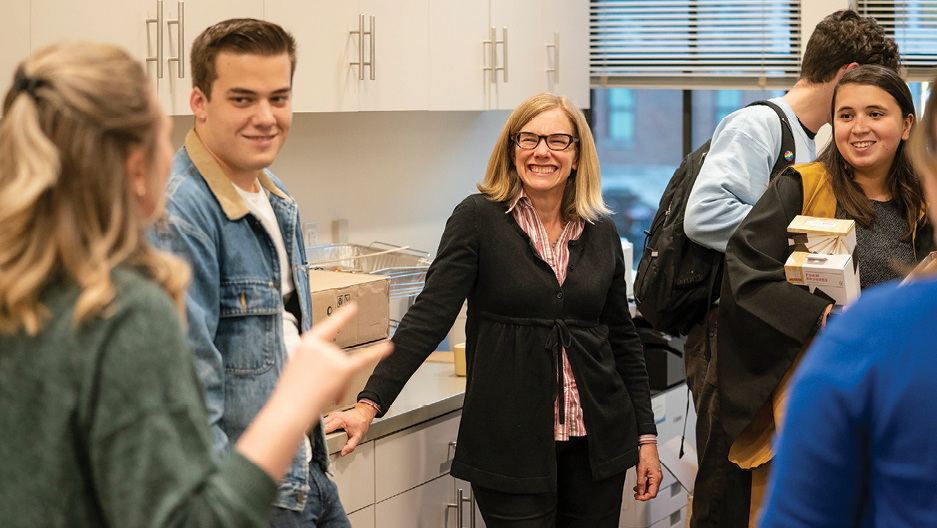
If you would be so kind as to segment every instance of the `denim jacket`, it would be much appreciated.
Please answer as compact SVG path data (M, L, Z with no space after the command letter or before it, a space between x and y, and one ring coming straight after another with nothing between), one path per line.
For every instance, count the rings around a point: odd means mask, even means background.
M281 292L279 262L273 242L258 218L251 213L229 179L192 129L175 157L166 193L167 218L155 227L156 245L183 258L191 265L193 275L186 299L189 341L194 351L197 371L205 392L216 456L225 456L268 399L276 384L287 358L282 325L283 301ZM265 169L258 180L267 191L282 233L291 265L298 306L288 306L300 322L300 333L311 327L311 300L297 204L279 181ZM309 489L308 467L304 446L298 452L280 488L275 506L295 510L303 510ZM312 440L314 461L327 471L328 461L321 422Z

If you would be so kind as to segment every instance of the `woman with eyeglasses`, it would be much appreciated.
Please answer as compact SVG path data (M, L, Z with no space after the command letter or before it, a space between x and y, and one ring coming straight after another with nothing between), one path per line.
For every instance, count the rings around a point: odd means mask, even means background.
M446 335L467 297L466 336L467 381L462 418L451 475L469 481L487 527L618 527L626 469L637 465L636 499L645 500L655 497L662 477L656 446L656 433L643 351L629 313L620 240L601 196L599 165L592 136L583 114L567 98L544 93L524 101L510 116L493 150L479 194L471 195L456 207L448 221L434 262L429 268L424 289L401 322L393 338L396 353L378 364L354 409L326 417L326 430L344 429L350 437L341 454L351 453L375 416L385 413L409 378Z

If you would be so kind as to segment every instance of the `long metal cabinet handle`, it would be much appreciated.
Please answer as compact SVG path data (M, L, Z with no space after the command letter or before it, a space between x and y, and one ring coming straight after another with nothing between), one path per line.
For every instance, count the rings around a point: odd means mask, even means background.
M459 488L457 492L457 498L456 503L450 503L445 506L447 510L451 508L456 509L457 520L456 525L457 528L462 528L463 508L463 504L468 501L470 505L470 528L475 528L475 502L474 493L471 493L469 498L464 498L464 489ZM444 525L448 525L447 524L444 519Z
M503 81L508 83L508 68L507 64L508 56L508 47L507 28L503 26L503 36L502 40L498 41L496 35L496 27L490 27L488 40L483 41L483 46L489 46L488 55L490 66L487 67L483 66L483 71L490 71L490 83L495 85L497 71L503 71ZM502 44L502 58L503 67L497 67L497 45Z
M503 78L505 83L509 82L508 77L508 27L503 27L502 35L503 51Z
M350 34L358 36L358 62L351 62L352 65L357 65L359 70L359 80L364 80L364 50L363 46L364 32L364 14L359 14L359 27L357 31L349 31Z
M375 63L375 15L369 16L370 27L370 31L365 31L364 22L365 14L359 14L359 27L357 31L350 31L349 33L358 36L358 61L350 64L359 66L359 80L364 80L364 69L367 65L370 69L370 80L375 80L375 71L374 67ZM364 38L366 35L370 37L369 50L370 54L369 61L365 61L364 42Z
M178 78L184 78L184 4L183 0L178 0L178 17L175 19L170 19L166 21L167 26L175 24L177 27L177 43L178 47L177 52L177 56L167 59L167 62L171 62L178 61Z
M483 66L483 71L489 71L489 81L492 85L496 83L496 52L495 48L496 36L496 29L492 26L489 30L489 39L482 41L483 45L483 55L487 57L488 62L488 66ZM491 46L487 48L487 50L485 46Z
M560 54L559 33L554 31L554 43L545 45L547 49L553 48L553 68L549 68L545 71L554 73L554 82L559 84L559 66Z
M373 14L370 18L370 30L367 34L370 36L370 53L369 62L367 63L370 68L370 79L375 81L375 17Z
M157 0L157 13L156 18L146 18L145 21L148 29L150 23L155 23L157 27L157 44L156 57L146 57L146 62L156 62L157 66L157 78L161 79L163 76L163 67L162 63L163 53L163 35L162 31L163 21L163 0Z

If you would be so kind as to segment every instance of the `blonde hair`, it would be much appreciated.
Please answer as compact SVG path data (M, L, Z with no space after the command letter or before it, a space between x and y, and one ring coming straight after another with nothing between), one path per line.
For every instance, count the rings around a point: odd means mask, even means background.
M132 264L163 287L181 309L190 271L181 260L153 249L145 241L143 214L133 195L126 171L126 159L132 148L141 148L152 164L155 158L157 125L162 115L140 62L114 46L89 43L72 43L49 46L33 54L18 66L14 85L4 98L4 118L0 124L0 234L0 332L11 334L22 329L33 336L40 331L49 313L39 297L55 276L66 277L81 288L72 319L75 325L106 310L116 296L110 273L118 264Z
M585 116L567 97L542 92L522 102L511 114L501 132L489 160L483 183L477 184L478 190L494 201L510 203L516 199L522 188L522 182L515 167L512 154L515 147L512 137L525 125L541 113L558 108L564 111L572 124L579 141L570 148L577 148L578 168L572 173L567 181L561 205L561 213L566 222L580 218L591 221L610 213L602 198L600 168L592 135Z

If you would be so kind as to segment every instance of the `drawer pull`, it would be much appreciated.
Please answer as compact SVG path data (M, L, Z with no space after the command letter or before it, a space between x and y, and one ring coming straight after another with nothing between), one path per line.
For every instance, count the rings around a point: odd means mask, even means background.
M457 495L457 502L454 504L451 503L446 506L447 510L450 508L455 508L457 517L457 528L462 528L463 507L463 503L468 502L470 503L470 528L475 528L475 503L474 494L472 493L469 498L464 498L464 489L460 488L459 487ZM450 445L454 446L456 442L451 442Z

